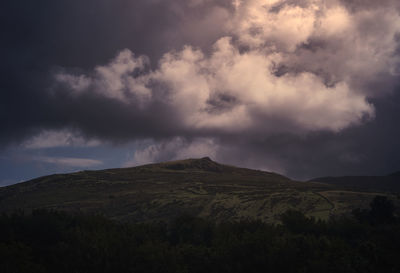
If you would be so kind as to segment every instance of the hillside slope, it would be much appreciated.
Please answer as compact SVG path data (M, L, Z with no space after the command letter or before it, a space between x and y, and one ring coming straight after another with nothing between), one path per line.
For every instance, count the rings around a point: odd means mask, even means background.
M145 222L150 221L167 221L183 214L212 218L218 221L232 221L244 219L259 219L266 222L276 222L280 214L291 208L300 210L309 215L325 218L332 214L346 213L355 207L365 207L376 194L369 193L339 190L336 186L321 183L307 182L297 182L278 174L229 166L217 163L208 158L201 158L146 165L132 168L116 169L97 171L84 171L75 173L51 175L0 189L0 212L10 212L20 208L26 211L41 208L104 214L107 217L123 221Z

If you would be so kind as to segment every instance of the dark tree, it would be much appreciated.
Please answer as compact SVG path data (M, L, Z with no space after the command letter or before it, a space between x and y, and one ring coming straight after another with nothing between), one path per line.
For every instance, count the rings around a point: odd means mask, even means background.
M395 221L395 217L394 213L395 211L395 207L392 201L390 200L385 196L376 196L371 203L370 206L371 209L369 215L370 213L371 223L374 224L389 224L394 222Z

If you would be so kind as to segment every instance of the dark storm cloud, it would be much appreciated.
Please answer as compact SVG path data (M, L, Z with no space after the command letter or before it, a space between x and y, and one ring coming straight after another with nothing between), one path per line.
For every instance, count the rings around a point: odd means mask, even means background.
M310 1L278 1L266 11L264 1L253 0L243 1L235 9L234 0L214 0L120 0L16 1L1 3L2 61L0 65L1 80L0 85L0 146L22 142L45 131L74 130L87 139L98 139L115 143L153 139L154 143L136 152L131 164L185 157L209 155L224 162L283 172L292 176L304 178L328 174L359 173L366 169L383 173L400 167L399 147L395 140L400 134L394 123L400 112L398 108L399 40L396 35L400 26L398 1L331 0L317 12Z
M91 135L96 134L112 139L114 133L117 138L123 130L126 135L147 135L163 130L161 124L167 124L162 121L150 121L156 126L151 130L145 129L149 122L147 118L136 114L135 110L95 96L85 96L79 99L64 97L61 93L50 95L48 91L53 81L52 71L58 67L63 67L80 71L91 68L96 65L105 63L121 49L129 48L137 54L146 54L156 63L162 54L185 43L191 42L196 36L188 30L182 34L182 25L185 21L185 14L195 20L202 21L209 10L203 5L197 4L189 5L184 1L89 0L53 1L49 0L39 1L17 1L3 1L1 5L1 42L2 60L0 66L1 77L0 124L1 128L0 141L2 145L12 142L18 142L44 128L57 128L76 126ZM205 31L202 35L203 46L207 47L207 41L218 35L218 26L214 28L209 38ZM163 113L162 107L156 111ZM110 130L101 127L111 126ZM213 7L222 5L215 3Z
M221 140L230 148L223 151L220 160L244 166L262 168L269 170L280 171L291 177L301 179L307 179L329 175L355 175L359 174L370 175L383 175L388 174L400 168L400 146L397 141L400 137L400 129L397 125L400 114L400 96L398 92L393 96L386 98L381 98L374 101L376 108L376 118L363 126L351 128L338 133L316 133L301 137L294 135L283 135L254 138L252 142L247 139L237 139L233 142L237 145L227 144L228 139Z
M348 8L353 12L354 12L371 9L378 9L385 6L389 6L396 9L400 9L400 3L396 0L383 0L379 1L369 0L340 0L340 2Z
M50 69L54 66L79 67L89 67L113 54L123 46L135 44L139 50L146 47L146 32L142 30L143 26L135 30L137 25L132 24L132 29L125 27L132 14L123 14L126 9L121 9L118 4L110 5L110 1L41 1L37 2L27 1L5 1L2 5L1 25L2 29L2 55L1 72L2 78L1 85L1 123L2 131L1 138L2 142L17 141L39 128L65 126L64 120L57 113L59 107L68 107L68 102L64 104L61 100L53 101L46 91L51 80ZM147 36L147 45L153 44L154 40ZM131 9L133 14L136 10L137 16L142 14L135 9ZM114 1L122 5L124 1ZM146 17L138 22L146 22ZM152 28L152 24L147 24L147 28ZM157 32L157 27L153 25L153 30ZM139 35L141 39L133 38Z
M397 125L400 114L400 92L396 92L394 96L374 100L377 113L376 118L364 126L350 128L339 133L319 132L302 136L290 134L270 135L271 136L251 133L238 136L221 136L212 140L200 139L170 139L137 152L131 165L142 163L162 161L181 158L185 158L184 154L189 154L193 157L209 156L218 161L251 168L255 168L282 173L292 178L303 180L329 175L384 175L389 174L400 168L400 146L397 142L400 138L400 129Z

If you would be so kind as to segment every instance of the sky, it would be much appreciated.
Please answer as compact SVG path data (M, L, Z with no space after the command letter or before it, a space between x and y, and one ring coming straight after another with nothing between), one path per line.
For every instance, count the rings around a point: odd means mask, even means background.
M0 3L1 62L0 68L0 187L45 175L91 169L128 167L155 162L208 156L218 162L280 173L301 180L322 176L347 175L384 175L400 170L400 31L400 2L396 0L86 0L35 1L7 0Z

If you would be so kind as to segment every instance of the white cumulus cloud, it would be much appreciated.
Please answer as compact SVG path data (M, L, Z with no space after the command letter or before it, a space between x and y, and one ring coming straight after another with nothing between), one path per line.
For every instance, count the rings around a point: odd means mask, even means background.
M233 133L237 134L254 130L266 134L287 133L305 133L319 130L338 132L350 126L357 125L375 116L374 107L369 103L369 99L391 91L391 79L397 76L399 61L395 54L398 46L396 40L400 26L400 17L398 11L384 6L371 9L353 10L338 0L313 0L291 1L277 0L271 1L250 0L231 2L236 7L232 13L220 12L212 16L224 18L226 33L217 39L212 50L208 53L193 45L177 51L166 52L156 69L150 70L146 56L136 56L128 49L121 51L109 64L96 67L92 73L76 75L66 72L56 75L56 81L67 85L72 91L93 93L129 104L143 112L155 110L147 106L156 101L178 113L180 117L179 125L184 127L186 131L196 134L204 132ZM385 91L373 89L374 84L383 81L387 82ZM192 6L201 5L205 1L191 1Z

